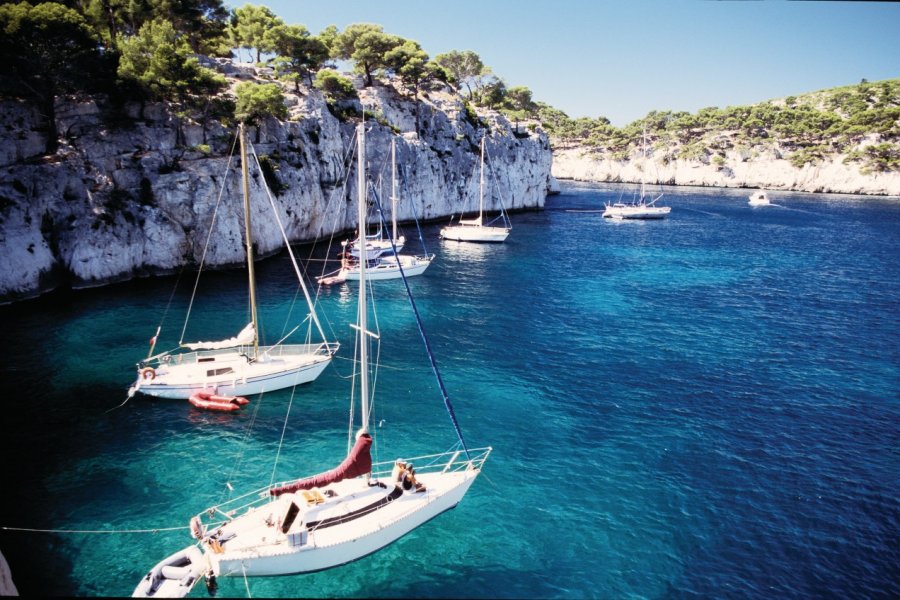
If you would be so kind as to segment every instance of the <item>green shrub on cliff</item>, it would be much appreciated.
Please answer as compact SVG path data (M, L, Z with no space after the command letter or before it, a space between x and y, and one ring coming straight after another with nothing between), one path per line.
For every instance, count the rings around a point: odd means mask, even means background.
M276 84L258 84L251 82L242 82L236 86L235 91L237 97L235 111L235 118L240 121L250 123L257 123L270 116L283 120L287 119L288 111L284 101L284 96L280 87Z
M158 18L144 24L135 36L120 38L118 45L120 52L118 75L123 80L132 82L150 99L171 101L180 109L206 104L206 97L215 93L225 85L225 78L213 71L200 66L199 61L191 55L191 49L185 37L177 32L170 22Z
M352 82L348 79L335 71L329 69L320 71L316 74L314 85L317 89L321 90L328 100L332 103L338 101L356 97L357 94Z

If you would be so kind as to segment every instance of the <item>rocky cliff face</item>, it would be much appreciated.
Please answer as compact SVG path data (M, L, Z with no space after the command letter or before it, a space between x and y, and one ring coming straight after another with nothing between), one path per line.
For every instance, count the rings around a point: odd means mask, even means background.
M0 302L29 297L62 285L87 287L149 274L172 272L184 264L199 263L207 245L205 263L216 267L243 262L239 170L226 168L234 132L215 122L204 127L177 119L163 106L129 107L129 117L113 125L97 101L59 103L58 124L64 139L58 154L44 157L39 114L25 104L6 102L0 105L0 252L6 259L0 278ZM416 105L388 83L360 90L360 101L377 116L367 133L367 157L371 176L389 181L390 141L395 138L403 197L398 209L399 220L433 219L478 209L478 140L486 133L489 158L497 184L485 202L492 209L542 208L550 180L551 151L543 131L514 132L507 120L495 113L479 112L477 120L467 117L461 99L448 89L432 90L418 103L419 135L415 134ZM280 189L274 204L292 242L309 241L355 227L355 176L344 160L353 144L355 123L332 116L320 92L305 87L299 95L288 94L291 117L286 123L270 120L249 132L258 155L264 155ZM258 254L275 253L284 245L258 176L251 180L252 222ZM242 78L257 76L248 70Z
M642 176L647 183L723 187L736 187L813 192L882 195L900 195L900 173L895 172L868 174L861 173L857 163L844 164L845 155L834 156L816 165L808 164L801 168L796 168L775 150L756 152L733 150L726 152L724 159L717 162L706 160L671 160L664 163L650 155L646 158L636 155L629 160L622 161L599 157L586 148L554 149L552 172L556 178L603 182L623 182L640 183Z

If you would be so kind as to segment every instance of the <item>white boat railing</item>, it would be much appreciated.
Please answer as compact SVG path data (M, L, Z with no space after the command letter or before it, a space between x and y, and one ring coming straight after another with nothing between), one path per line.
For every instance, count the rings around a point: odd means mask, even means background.
M279 497L270 494L270 490L296 482L299 478L276 483L272 485L257 489L208 508L195 516L200 525L203 537L210 534L221 525L250 510L277 501ZM480 470L492 450L491 446L468 451L468 458L462 450L449 451L441 453L407 458L403 457L397 459L415 466L416 474L460 472ZM396 461L385 461L373 464L371 474L372 480L389 479ZM215 519L218 514L219 520Z
M138 367L142 368L151 365L157 365L168 364L173 365L192 364L209 361L213 361L218 357L235 356L235 349L249 356L254 351L251 345L212 350L204 350L180 353L169 351L153 356L138 363ZM335 354L339 347L339 342L323 342L308 344L281 344L270 346L259 346L259 354L271 357L306 355L316 355L327 356Z

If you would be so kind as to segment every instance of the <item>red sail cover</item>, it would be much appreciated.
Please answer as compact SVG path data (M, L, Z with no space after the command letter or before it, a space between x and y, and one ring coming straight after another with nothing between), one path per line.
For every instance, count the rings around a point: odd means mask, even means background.
M371 434L362 434L358 438L351 452L341 464L332 470L279 487L274 488L270 490L270 495L277 496L286 493L295 492L299 490L321 487L349 478L356 477L371 472L372 464L370 449L372 442Z

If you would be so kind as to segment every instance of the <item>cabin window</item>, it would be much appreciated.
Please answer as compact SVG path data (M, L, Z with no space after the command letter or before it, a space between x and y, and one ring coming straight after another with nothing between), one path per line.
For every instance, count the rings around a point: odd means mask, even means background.
M233 368L229 367L224 367L226 368L215 369L207 371L207 377L211 377L229 374L233 372Z

